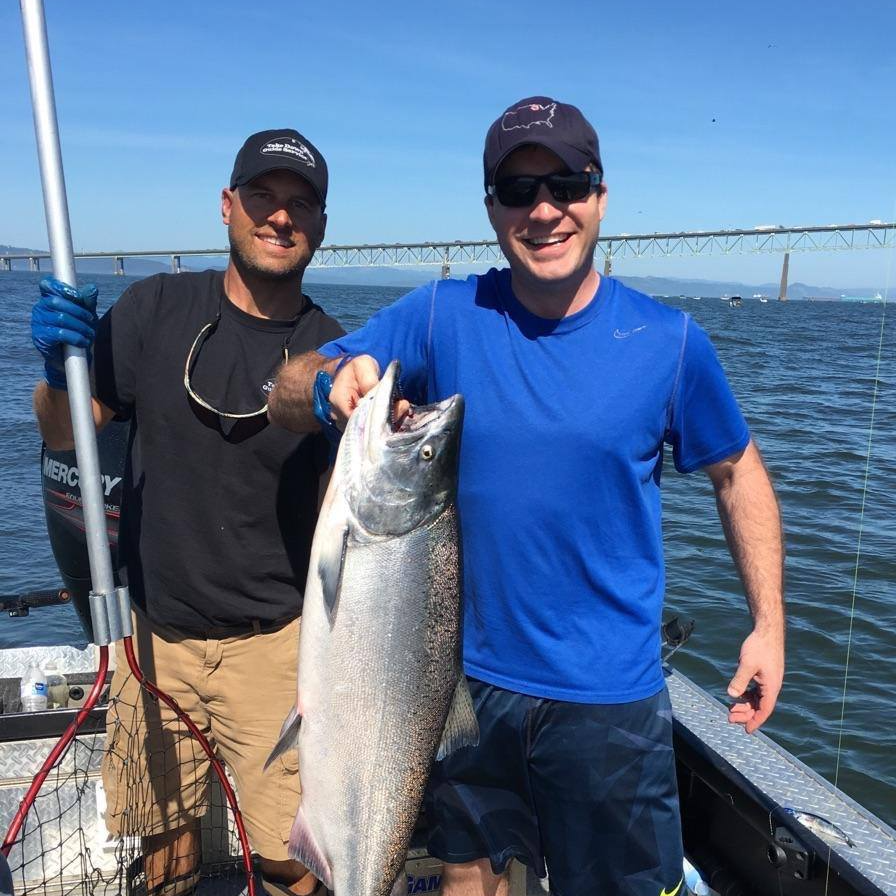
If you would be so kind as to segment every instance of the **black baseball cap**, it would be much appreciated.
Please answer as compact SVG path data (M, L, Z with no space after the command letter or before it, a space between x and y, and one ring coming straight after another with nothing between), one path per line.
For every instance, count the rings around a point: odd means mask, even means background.
M328 172L326 162L314 145L294 129L275 129L258 132L248 137L237 155L230 181L230 190L247 183L264 173L280 169L292 171L306 180L315 189L323 209L326 203Z
M591 162L603 176L597 133L578 108L546 97L537 96L523 99L513 104L491 125L486 136L484 154L484 179L486 191L493 182L497 169L511 152L523 145L541 145L556 154L572 172L584 171Z

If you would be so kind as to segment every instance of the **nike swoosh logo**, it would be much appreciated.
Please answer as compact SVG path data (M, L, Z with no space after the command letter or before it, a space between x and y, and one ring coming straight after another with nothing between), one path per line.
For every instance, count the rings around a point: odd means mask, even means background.
M661 891L660 896L677 896L683 884L684 878L682 877L678 884L671 891L667 891L664 887Z
M617 328L614 331L614 338L619 339L624 339L628 338L634 334L647 329L646 324L627 331L622 331ZM665 892L660 894L660 896L673 896L673 894L666 894Z

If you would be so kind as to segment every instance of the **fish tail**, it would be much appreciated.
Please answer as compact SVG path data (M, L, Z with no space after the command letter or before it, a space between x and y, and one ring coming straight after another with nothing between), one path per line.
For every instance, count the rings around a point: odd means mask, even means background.
M329 890L333 890L332 869L320 848L309 825L301 807L300 807L293 823L290 834L288 848L290 857L298 861L311 871Z

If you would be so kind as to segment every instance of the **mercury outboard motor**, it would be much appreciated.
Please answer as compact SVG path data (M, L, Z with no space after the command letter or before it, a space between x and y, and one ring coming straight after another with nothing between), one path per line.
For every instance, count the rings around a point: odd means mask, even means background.
M41 453L42 493L50 544L65 587L70 592L71 600L89 642L94 640L89 603L91 580L77 462L74 451L52 451L44 445ZM113 420L97 436L98 452L105 506L105 514L114 570L118 585L118 531L121 508L122 484L128 447L130 424L125 421Z

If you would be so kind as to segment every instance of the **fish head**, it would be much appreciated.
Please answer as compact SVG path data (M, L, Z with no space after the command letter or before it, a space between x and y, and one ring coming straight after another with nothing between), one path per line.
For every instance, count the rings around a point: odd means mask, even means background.
M349 506L357 522L372 537L393 537L407 533L436 519L456 497L458 459L464 409L464 398L458 394L439 402L423 406L414 406L400 421L396 421L394 410L398 394L399 361L392 361L377 385L363 397L349 421L342 441L348 440L349 456L347 494Z

